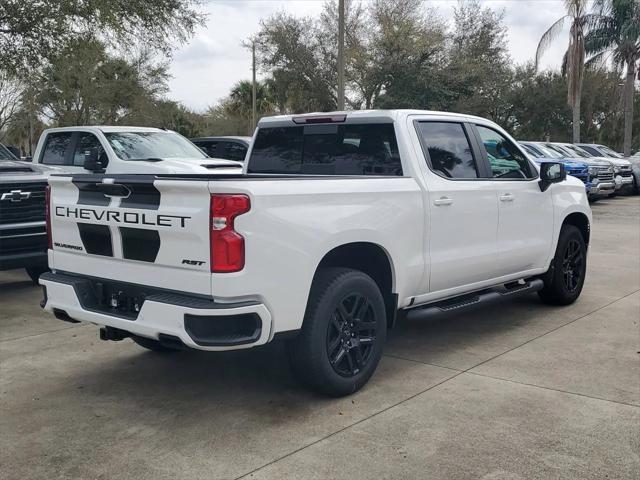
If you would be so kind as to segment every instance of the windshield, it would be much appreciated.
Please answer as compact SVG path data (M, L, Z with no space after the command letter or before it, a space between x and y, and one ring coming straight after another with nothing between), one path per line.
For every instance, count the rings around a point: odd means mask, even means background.
M17 159L4 145L0 144L0 160L17 160Z
M134 160L180 158L185 158L202 159L207 158L202 151L185 138L178 134L171 132L105 132L105 136L118 157L124 160Z
M603 146L599 146L600 150L606 154L608 156L614 158L623 158L623 156L609 148L610 147Z
M544 157L547 158L560 159L565 158L566 154L560 153L556 151L551 148L549 148L546 146L537 144L536 143L535 148L539 150Z
M572 153L573 156L575 156L583 158L589 158L593 156L580 148L573 145L563 145L563 147L567 150Z
M543 157L542 153L534 147L530 145L525 144L521 144L521 146L525 149L527 153L536 158L540 158Z
M552 151L554 152L562 158L573 157L573 156L572 152L558 145L546 144L545 146L548 151Z

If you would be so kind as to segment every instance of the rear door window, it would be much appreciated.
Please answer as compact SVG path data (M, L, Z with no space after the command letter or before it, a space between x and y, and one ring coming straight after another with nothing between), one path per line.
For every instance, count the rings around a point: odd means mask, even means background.
M51 165L69 165L71 162L68 152L71 142L72 132L56 132L54 133L49 133L47 136L41 159L41 163Z
M78 134L78 137L74 153L73 162L73 166L84 166L86 154L94 148L98 148L98 154L99 156L102 150L102 146L98 138L94 134L82 132Z
M269 127L259 128L248 164L248 173L340 175L363 175L402 176L402 168L393 123L377 123L375 124L323 124L287 127Z
M479 177L477 164L473 154L472 147L462 124L454 122L436 122L426 121L418 123L418 130L423 147L426 151L431 170L443 177L453 179L471 179Z

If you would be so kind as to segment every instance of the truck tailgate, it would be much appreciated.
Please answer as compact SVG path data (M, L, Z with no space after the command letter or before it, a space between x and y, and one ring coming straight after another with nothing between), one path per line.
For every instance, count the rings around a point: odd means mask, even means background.
M210 196L207 181L161 179L146 175L110 176L79 175L73 176L52 176L49 182L51 186L51 223L53 250L50 254L50 267L56 270L144 285L153 285L160 288L206 295L211 295L209 222Z

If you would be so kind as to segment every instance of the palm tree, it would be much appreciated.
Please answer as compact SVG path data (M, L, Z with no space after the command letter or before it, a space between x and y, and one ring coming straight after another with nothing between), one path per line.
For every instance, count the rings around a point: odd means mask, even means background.
M594 17L591 28L585 39L586 51L593 55L588 62L598 62L604 60L606 54L611 54L614 64L619 67L626 68L626 77L624 89L624 134L623 151L625 156L630 156L632 140L634 82L637 75L637 64L640 59L640 0L596 0L595 4L597 13Z
M566 14L559 19L542 35L537 48L535 60L536 69L543 54L562 31L566 20L571 20L569 47L564 56L562 69L568 80L568 93L567 97L568 105L573 109L573 142L577 144L580 140L580 108L582 84L585 60L585 52L584 35L589 15L586 12L588 0L565 0Z
M232 88L228 98L225 104L227 109L231 114L236 115L244 120L249 121L252 115L252 107L253 87L250 81L243 80L236 83ZM257 113L259 117L272 113L274 110L274 102L272 98L272 94L267 84L263 82L257 82L256 89L256 99ZM249 124L248 132L253 135L253 128Z

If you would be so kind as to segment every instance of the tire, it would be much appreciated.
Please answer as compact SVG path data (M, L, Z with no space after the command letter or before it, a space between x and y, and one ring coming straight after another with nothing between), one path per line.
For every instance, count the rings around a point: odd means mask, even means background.
M25 267L26 272L34 283L37 284L40 276L41 275L49 270L47 266L33 266L31 267Z
M617 193L610 193L612 194L608 194L608 198L613 198L617 196Z
M584 239L579 229L572 225L564 225L560 233L555 255L551 263L549 271L543 276L544 286L538 293L544 303L555 305L568 305L574 302L579 296L583 287L586 273L587 257L587 251Z
M287 348L291 367L296 378L310 389L325 395L336 397L352 394L366 384L378 365L386 338L387 323L385 306L382 294L373 279L360 271L344 268L326 268L318 272L312 286L302 328L298 336L288 342Z
M144 348L155 352L164 353L176 352L180 350L173 348L169 347L162 344L157 340L151 339L145 337L135 336L130 337L135 343Z

